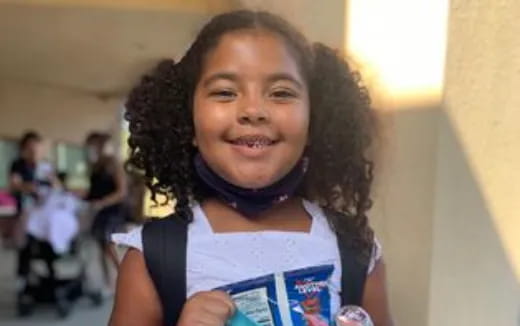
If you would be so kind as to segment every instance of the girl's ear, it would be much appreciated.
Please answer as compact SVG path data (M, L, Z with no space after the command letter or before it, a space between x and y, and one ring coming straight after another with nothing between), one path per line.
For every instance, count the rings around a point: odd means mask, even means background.
M198 145L195 136L192 140L192 144L194 147L198 147Z

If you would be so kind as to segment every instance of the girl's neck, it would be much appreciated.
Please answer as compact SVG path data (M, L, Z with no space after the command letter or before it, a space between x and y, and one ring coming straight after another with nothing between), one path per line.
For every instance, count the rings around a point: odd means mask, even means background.
M245 216L225 203L215 198L208 199L200 204L205 213L212 228L215 233L243 232L272 231L310 232L312 219L303 207L302 198L294 197L282 203L274 206L261 214L252 218Z

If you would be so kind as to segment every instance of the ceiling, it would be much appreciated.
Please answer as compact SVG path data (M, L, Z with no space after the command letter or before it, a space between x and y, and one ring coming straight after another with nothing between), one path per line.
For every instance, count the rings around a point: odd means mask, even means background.
M109 97L124 95L139 76L161 58L170 57L177 57L182 54L197 31L210 15L225 8L231 2L207 0L203 1L127 0L88 0L74 1L75 5L71 6L71 1L11 1L0 0L0 79L26 83L39 84L49 87L67 89ZM66 2L70 5L62 5Z

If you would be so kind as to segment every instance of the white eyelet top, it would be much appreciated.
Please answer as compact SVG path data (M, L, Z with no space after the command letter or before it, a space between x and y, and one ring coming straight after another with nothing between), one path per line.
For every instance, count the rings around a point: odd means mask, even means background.
M341 280L341 262L335 234L330 228L327 220L321 208L312 202L304 201L304 207L312 219L311 229L309 233L299 232L269 231L225 233L215 233L200 205L193 205L193 222L189 224L188 231L187 258L187 296L190 297L197 292L206 291L229 284L269 274L308 267L329 264L334 265L334 271L331 277L330 285L331 297L331 311L333 315L338 311L340 304ZM119 245L135 248L142 251L142 226L128 233L112 235L113 242ZM381 244L376 240L368 271L370 275L376 263L382 256Z

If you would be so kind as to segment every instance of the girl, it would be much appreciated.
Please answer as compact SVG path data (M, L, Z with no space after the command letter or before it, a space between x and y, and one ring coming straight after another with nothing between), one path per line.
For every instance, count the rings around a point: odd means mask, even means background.
M111 234L121 228L124 223L123 204L126 194L126 179L123 167L117 160L108 134L94 132L89 135L86 140L87 156L90 166L90 186L88 194L86 198L89 201L94 212L94 219L91 230L94 237L98 243L101 251L101 263L105 284L109 288L113 288L113 281L111 281L109 269L107 260L111 262L115 268L119 267L116 254L110 243L110 238Z
M347 235L345 245L355 252L358 260L368 262L368 275L364 284L362 305L372 316L376 326L391 326L385 287L385 271L380 249L368 224L366 213L371 205L372 162L365 156L371 142L372 118L366 90L359 86L359 78L335 52L322 44L309 44L304 37L280 17L265 12L237 11L216 16L202 30L183 58L177 63L165 60L130 93L126 117L130 123L130 168L142 172L153 194L163 194L175 200L175 213L170 219L187 221L186 284L187 300L175 320L178 325L223 325L234 312L233 303L227 294L212 289L231 283L271 273L330 263L335 266L331 281L332 313L340 307L341 276L350 266L341 266L336 236L340 232ZM161 307L160 293L184 291L183 284L167 289L156 288L143 251L142 229L138 229L129 234L115 236L115 242L133 247L126 254L121 265L116 294L110 325L172 325L167 311Z

